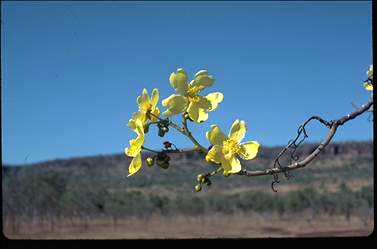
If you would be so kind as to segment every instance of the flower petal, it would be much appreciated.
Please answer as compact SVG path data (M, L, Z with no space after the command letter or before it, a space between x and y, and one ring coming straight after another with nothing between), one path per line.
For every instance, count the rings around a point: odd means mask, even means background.
M372 84L365 82L364 84L364 88L369 91L373 91L373 84Z
M166 116L171 116L186 111L188 103L188 101L186 97L174 94L170 96L162 101L162 105L168 109L164 112L162 113Z
M160 111L158 107L154 107L156 108L152 111L151 112L152 115L150 115L150 118L152 122L156 122L158 120L157 116L158 118L160 114Z
M222 102L223 100L223 94L220 92L213 92L215 93L211 93L206 96L207 100L209 100L211 103L211 107L210 111L212 111L216 109L218 105L218 103Z
M133 159L130 164L129 167L129 172L128 177L133 175L139 171L142 165L141 155L139 152Z
M214 84L214 78L212 75L208 75L208 72L205 70L199 70L195 75L195 79L190 82L190 86L194 87L195 86L199 87L200 89L201 90Z
M206 132L206 136L210 143L214 145L218 145L222 146L224 140L225 141L227 139L226 135L222 132L219 126L215 125L211 125L211 127L210 131Z
M373 65L370 65L370 67L368 71L367 72L368 77L372 79L373 79Z
M188 78L187 74L184 69L180 68L175 72L171 73L169 80L172 87L179 93L183 95L184 94L185 94L188 88Z
M226 160L224 160L222 161L222 165L225 173L233 173L231 174L238 173L241 169L241 164L239 160L234 156Z
M132 118L129 120L128 125L132 130L135 130L136 128L135 120L140 120L142 125L144 125L147 120L147 118L145 114L141 112L136 112L132 114ZM131 121L132 120L134 121Z
M240 144L240 150L238 154L242 159L246 160L250 160L256 157L257 154L260 146L258 142L254 141L250 141L248 142L247 142Z
M189 116L192 120L198 123L202 122L208 119L208 112L211 105L211 104L205 97L197 96L199 97L199 101L197 102L190 102L190 103L187 109Z
M238 120L235 120L231 127L229 134L229 138L230 138L236 141L237 142L239 142L244 138L247 128L245 123L242 119L241 121L237 119Z
M140 105L141 104L146 104L144 103L149 102L149 96L147 91L145 87L142 92L141 99Z
M222 148L220 145L214 145L208 152L205 158L208 162L222 163L221 162L223 161Z
M126 148L125 149L125 153L127 156L134 157L139 153L140 153L142 149L141 148L144 142L144 135L139 135L136 139L132 139L128 142L130 143L130 147Z
M159 92L157 88L154 88L152 91L152 95L150 101L150 102L152 106L152 108L155 108L158 102L159 98Z

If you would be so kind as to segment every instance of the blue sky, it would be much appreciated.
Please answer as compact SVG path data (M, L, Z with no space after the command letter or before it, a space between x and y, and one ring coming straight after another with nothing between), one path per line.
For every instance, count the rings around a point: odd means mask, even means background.
M326 119L338 118L353 110L351 103L362 104L371 96L361 86L372 60L371 2L236 2L71 2L2 2L1 44L2 58L2 149L3 163L16 164L29 163L58 158L104 154L121 153L135 135L126 125L132 113L137 111L136 98L145 86L150 92L155 86L160 90L161 100L174 92L168 81L170 73L182 67L192 76L200 69L207 69L216 79L215 84L204 92L222 91L225 98L216 111L210 113L209 120L199 125L189 124L199 141L206 145L205 133L212 124L219 124L226 133L235 119L244 119L249 127L245 140L255 140L265 146L283 145L295 136L298 125L311 115L319 115ZM333 141L366 140L373 138L373 124L367 120L368 113L340 128ZM146 145L158 149L163 141L170 140L180 147L191 147L190 140L173 131L163 138L158 137L153 128L146 138ZM318 142L327 131L315 123L308 126L309 141Z

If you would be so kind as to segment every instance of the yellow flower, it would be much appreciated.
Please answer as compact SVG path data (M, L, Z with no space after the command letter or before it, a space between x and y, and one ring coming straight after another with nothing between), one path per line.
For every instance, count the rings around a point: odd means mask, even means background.
M241 169L241 164L237 156L239 156L245 160L250 160L256 157L259 149L259 143L255 141L251 141L243 143L240 143L244 137L247 129L245 122L237 119L234 122L231 127L228 137L225 135L217 125L212 125L211 130L206 133L206 136L213 146L209 151L206 156L206 160L210 162L219 163L222 165L225 174L238 173Z
M162 101L162 105L168 109L163 114L168 117L174 115L185 112L187 112L190 118L194 121L199 123L208 119L208 112L215 110L220 102L223 100L223 94L219 92L210 93L206 96L200 96L199 93L204 89L212 85L214 81L213 76L209 75L206 70L201 70L196 73L194 78L188 85L188 77L184 69L179 68L176 72L171 73L169 80L172 87L176 90L176 94L173 94Z
M364 88L369 91L373 91L373 84L369 81L365 81L364 84ZM368 79L370 79L373 83L373 65L370 65L370 67L368 71L367 70Z
M157 121L157 117L160 115L160 111L157 105L159 98L159 93L158 89L154 88L152 91L152 95L153 96L149 97L146 89L144 88L142 92L142 95L137 97L137 101L139 109L139 111L135 113L133 113L132 118L132 120L140 119L141 120L143 125L149 120L153 122Z
M369 91L373 91L373 85L372 84L368 82L364 82L364 88Z
M370 67L368 71L367 72L368 77L373 80L373 65L370 65Z
M130 128L136 132L138 138L130 140L130 146L127 148L125 148L125 154L128 156L133 157L133 159L130 164L129 167L129 177L139 171L142 165L141 155L142 147L142 146L144 142L144 130L142 122L140 119L130 119L128 124Z

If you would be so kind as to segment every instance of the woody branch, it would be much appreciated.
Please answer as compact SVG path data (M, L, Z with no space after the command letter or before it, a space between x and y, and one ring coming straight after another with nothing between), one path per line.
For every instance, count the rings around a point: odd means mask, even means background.
M293 170L305 167L315 158L319 155L330 142L334 136L339 126L340 126L366 112L372 107L373 103L373 98L370 101L363 105L358 109L353 112L338 119L330 121L327 121L317 116L313 116L306 120L302 126L301 130L305 133L304 129L306 124L313 120L317 120L328 128L329 130L322 142L320 143L312 153L303 159L299 161L290 164L284 167L276 166L276 161L275 159L274 167L263 170L250 171L245 169L241 170L238 175L252 176L271 175L275 175L279 173L284 173L289 170ZM278 158L283 153L284 153L287 148L284 148L280 154L279 152Z

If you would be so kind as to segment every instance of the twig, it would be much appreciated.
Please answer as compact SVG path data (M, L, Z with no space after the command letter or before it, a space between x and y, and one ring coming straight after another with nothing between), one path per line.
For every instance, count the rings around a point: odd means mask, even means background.
M197 147L196 151L199 151L205 154L209 153L208 152L208 150L199 143L194 137L188 128L187 123L187 119L185 116L186 113L185 112L182 116L183 119L182 124L183 122L183 127L181 127L173 122L169 119L169 125L190 139L193 144ZM149 114L153 116L156 118L161 121L165 121L159 117L151 113Z
M369 102L363 105L355 111L336 120L331 121L329 122L317 116L312 116L301 126L302 128L295 140L297 140L302 131L305 133L304 127L312 120L316 120L326 126L329 130L322 142L318 146L313 152L302 160L297 162L292 163L285 167L281 167L279 163L275 160L274 167L269 169L253 171L249 171L245 169L241 170L238 174L247 176L276 175L280 173L305 167L307 165L324 150L324 148L328 145L335 134L338 127L355 118L368 110L373 104L373 98ZM283 151L279 153L278 158L287 150L287 146ZM276 166L277 163L280 166Z

